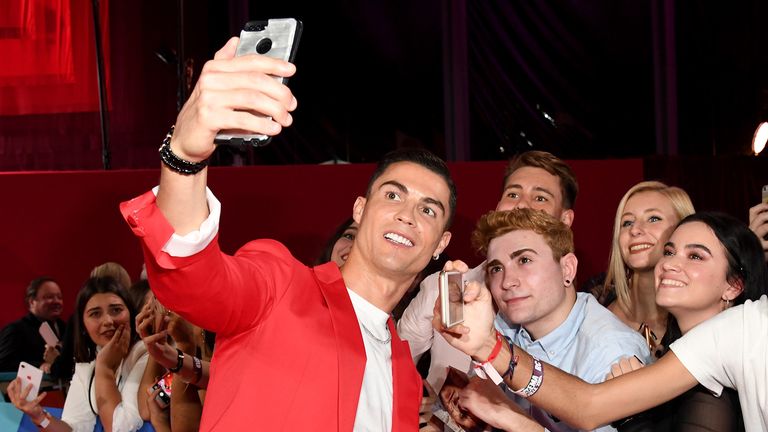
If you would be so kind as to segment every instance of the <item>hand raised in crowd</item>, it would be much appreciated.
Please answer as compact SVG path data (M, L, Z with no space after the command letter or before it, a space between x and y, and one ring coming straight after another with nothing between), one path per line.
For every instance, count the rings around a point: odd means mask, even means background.
M606 381L641 368L645 366L637 357L634 356L630 357L625 357L621 359L616 363L611 366L611 371L606 375L605 379Z
M40 367L41 370L46 373L50 373L51 366L55 360L59 357L60 353L58 347L46 344L43 356L43 362Z
M7 390L8 395L12 403L15 407L29 416L33 421L42 418L44 414L41 402L46 396L48 392L43 392L31 401L27 401L26 398L32 389L32 383L23 389L21 379L17 377L8 385Z
M171 145L172 151L181 158L191 161L199 161L208 158L215 149L214 137L221 130L242 130L274 136L293 122L290 113L297 107L297 101L287 86L277 81L272 77L291 77L295 72L295 66L288 62L256 54L235 57L238 38L229 39L225 46L215 54L214 59L206 62L196 85L178 117Z
M477 376L469 378L469 383L459 393L459 405L493 427L505 430L513 430L518 432L541 431L545 429L529 416L519 407L490 379L483 379Z
M471 281L465 286L464 295L463 323L446 329L442 323L442 317L440 305L441 299L439 295L434 307L433 326L454 347L475 358L488 358L496 342L494 323L494 313L490 291L485 287L484 283ZM468 267L463 261L447 261L444 267L444 271L458 271L464 273L468 271Z
M749 228L756 234L762 245L766 262L768 262L768 238L768 203L761 203L749 209Z
M114 372L116 372L122 361L128 354L130 347L130 329L127 325L123 324L117 327L111 339L98 353L96 357L95 368L106 368Z
M198 328L174 313L171 313L169 317L167 328L168 332L178 347L184 351L193 351L197 347L198 343L195 339L195 335L198 334Z
M170 318L160 308L156 300L147 302L135 319L137 331L146 347L149 354L157 363L166 368L171 368L176 366L177 360L177 351L168 342L168 332L167 328Z
M170 411L167 406L163 408L159 404L156 399L162 389L158 388L153 390L149 388L150 394L146 399L146 403L149 409L150 415L150 421L155 431L158 432L170 431Z

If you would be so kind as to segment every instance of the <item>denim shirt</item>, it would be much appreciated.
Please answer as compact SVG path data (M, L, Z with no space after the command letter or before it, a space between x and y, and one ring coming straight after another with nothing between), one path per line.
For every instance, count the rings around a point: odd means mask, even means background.
M589 383L603 382L612 365L624 357L636 356L646 364L651 362L650 354L644 339L641 335L624 324L611 312L600 304L590 293L577 293L576 301L567 318L557 328L535 341L522 326L509 323L498 313L495 320L496 328L516 344L533 356L580 378ZM510 392L506 394L516 402L544 427L551 431L577 431L569 426L542 410L533 406L525 399ZM615 431L611 426L602 426L596 431Z

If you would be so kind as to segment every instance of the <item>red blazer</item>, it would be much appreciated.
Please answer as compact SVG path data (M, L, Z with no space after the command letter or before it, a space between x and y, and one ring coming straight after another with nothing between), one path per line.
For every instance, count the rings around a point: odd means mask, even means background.
M264 430L269 431L287 430L349 431L353 429L366 359L362 336L346 287L337 266L331 262L311 269L297 261L282 244L271 240L250 241L233 256L222 253L216 238L204 251L187 258L172 257L160 250L173 233L173 229L156 206L154 194L150 192L121 204L121 212L137 236L141 238L151 287L162 304L197 325L218 333L201 426L202 431ZM421 399L421 380L413 364L407 342L399 339L390 319L389 327L392 333L393 431L418 431L418 412Z

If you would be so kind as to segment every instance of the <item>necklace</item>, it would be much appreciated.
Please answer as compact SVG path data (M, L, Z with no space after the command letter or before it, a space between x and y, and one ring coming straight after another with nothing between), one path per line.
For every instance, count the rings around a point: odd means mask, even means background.
M388 334L387 338L384 340L380 339L376 336L361 322L360 323L360 324L366 333L377 342L381 344L388 344L391 340L392 336L388 329L387 329Z

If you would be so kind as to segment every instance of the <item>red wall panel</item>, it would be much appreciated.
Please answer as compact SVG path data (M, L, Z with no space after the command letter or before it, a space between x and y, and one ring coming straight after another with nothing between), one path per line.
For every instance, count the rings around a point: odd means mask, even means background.
M4 193L0 222L4 230L0 244L0 291L3 301L0 305L0 327L24 314L23 290L32 278L45 274L57 278L64 291L66 316L71 313L76 293L92 267L108 260L122 262L134 279L138 277L142 260L139 245L119 215L118 204L155 186L158 170L121 171L0 173L0 189ZM346 165L328 166L307 165L303 166L267 166L236 168L213 168L209 176L211 187L223 204L220 241L224 250L231 253L250 238L269 237L282 241L304 262L312 262L337 224L350 215L354 199L364 192L374 165ZM604 270L615 208L625 189L643 178L642 160L621 160L617 161L571 161L582 189L576 204L575 232L581 279ZM453 258L461 258L474 265L480 260L470 251L469 236L477 217L494 208L500 194L505 162L474 162L450 164L458 189L458 208L453 229L453 240L446 252Z

